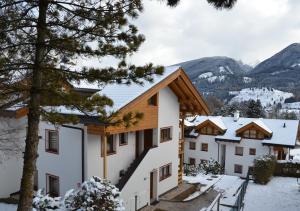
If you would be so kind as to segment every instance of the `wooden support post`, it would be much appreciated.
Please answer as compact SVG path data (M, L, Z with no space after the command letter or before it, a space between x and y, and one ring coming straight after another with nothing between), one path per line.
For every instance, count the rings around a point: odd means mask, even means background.
M104 147L103 152L103 173L104 179L107 179L107 172L108 174L107 167L107 136L106 133L103 137L102 135L103 139L104 144L103 142L103 149Z

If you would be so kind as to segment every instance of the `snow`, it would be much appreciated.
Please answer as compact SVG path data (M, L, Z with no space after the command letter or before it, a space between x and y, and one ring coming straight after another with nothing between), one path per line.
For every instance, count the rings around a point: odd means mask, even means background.
M261 127L270 133L272 133L272 138L262 140L262 144L271 145L273 144L278 145L283 145L287 146L294 147L296 143L299 121L297 120L272 119L254 118L245 118L239 117L238 121L234 121L234 117L209 116L193 116L195 117L190 117L185 120L189 122L195 126L199 125L205 121L209 120L214 121L215 124L222 128L226 129L225 134L221 135L215 137L216 140L230 140L239 142L242 139L236 135L236 131L241 128L249 124L254 123ZM195 136L199 136L193 130L190 135ZM220 126L222 122L223 126Z
M107 96L111 99L113 100L114 104L112 108L108 108L109 111L117 111L150 89L177 71L180 67L181 66L168 66L170 67L165 67L165 69L163 75L153 75L153 82L145 81L143 81L143 85L133 83L129 85L123 84L109 84L105 86L104 86L102 90L98 92L98 94ZM83 83L76 86L79 88L98 88L99 90L99 86L91 84L85 84Z
M16 211L17 209L17 205L2 203L0 203L0 210L3 211Z
M212 83L215 82L218 78L218 76L213 76L208 78L207 77L208 82Z
M293 156L293 160L298 161L300 161L300 148L296 148L298 149L291 149L290 151L290 155Z
M267 108L279 103L283 104L285 100L285 99L295 96L291 93L282 91L270 88L245 88L238 92L238 94L230 100L230 103L247 101L252 100L260 100L263 107Z
M252 78L248 77L243 77L244 84L245 83L250 83L254 80Z
M221 193L222 193L221 204L232 205L235 203L236 199L236 194L240 187L244 181L244 180L239 177L235 176L223 175L213 175L215 176L209 175L199 174L195 177L191 176L184 176L183 179L184 180L191 184L199 183L203 185L200 190L194 193L184 200L186 201L191 200L196 197L200 195L212 187L213 187L213 189Z
M204 73L198 76L199 79L205 79L213 76L213 73L211 72L208 72Z
M300 205L299 200L300 196L299 187L296 178L282 177L275 177L266 185L262 185L256 184L250 181L246 192L245 199L245 204L244 211L274 211L278 210L283 211L296 211L300 210Z

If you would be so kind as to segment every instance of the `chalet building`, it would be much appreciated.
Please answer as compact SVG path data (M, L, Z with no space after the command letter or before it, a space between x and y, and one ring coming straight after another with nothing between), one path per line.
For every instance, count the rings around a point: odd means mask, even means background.
M86 117L75 111L60 107L55 108L60 112L67 115L76 113L80 118L80 123L73 125L62 125L57 127L45 121L41 121L39 130L40 140L38 151L37 169L35 177L35 188L39 189L43 188L48 193L54 196L64 195L67 190L76 188L85 180L93 176L97 176L109 180L121 190L121 197L124 201L126 210L137 210L159 199L160 195L178 186L182 181L183 171L184 135L184 125L179 120L189 114L207 115L209 112L206 104L185 73L179 66L166 67L163 75L154 77L154 83L145 82L143 86L135 84L129 85L107 85L100 93L110 97L114 102L113 111L118 111L120 115L130 112L142 112L145 116L135 125L130 127L106 125L100 122L94 117ZM6 197L10 194L19 190L22 167L22 159L17 160L13 158L5 162L10 164L5 167L0 163L0 197ZM26 121L26 109L11 109L1 112L0 122L14 121L16 125ZM79 87L81 92L98 92L96 90ZM12 163L17 167L10 171L1 169L10 168Z
M299 120L294 120L242 118L239 117L238 111L233 117L209 116L199 116L187 118L185 124L188 132L185 133L185 163L198 165L202 162L207 162L210 158L219 162L224 168L225 174L246 177L249 168L253 166L253 162L256 157L264 155L275 155L278 160L282 160L289 159L289 149L294 148L299 137Z

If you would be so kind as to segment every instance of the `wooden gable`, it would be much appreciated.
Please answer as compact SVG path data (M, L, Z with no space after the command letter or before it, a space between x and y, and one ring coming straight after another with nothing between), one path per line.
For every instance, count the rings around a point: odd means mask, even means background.
M252 122L242 127L237 130L236 131L236 135L238 136L242 136L243 133L248 130L255 130L263 134L267 137L269 138L272 137L272 133L271 133L258 125L254 122Z
M208 119L206 120L200 124L196 126L196 131L201 134L202 134L201 131L201 129L205 128L210 127L214 130L218 131L218 133L216 134L213 130L211 134L211 135L215 135L223 134L227 131L221 128L216 124L212 121ZM208 133L207 135L209 135Z
M152 96L157 95L157 99L159 98L158 94L161 89L168 87L173 91L178 98L178 101L180 105L180 112L185 114L189 113L192 114L207 115L209 114L209 110L205 102L186 74L184 73L183 69L179 69L173 73L166 78L132 101L119 110L118 118L129 112L139 112L144 114L143 119L139 120L138 124L127 128L124 126L108 126L105 130L106 133L111 134L133 131L155 128L159 127L158 126L158 110L159 102L157 101L157 106L149 105L148 101ZM88 131L95 133L95 128L91 129L90 130L88 125ZM102 132L104 130L99 128Z

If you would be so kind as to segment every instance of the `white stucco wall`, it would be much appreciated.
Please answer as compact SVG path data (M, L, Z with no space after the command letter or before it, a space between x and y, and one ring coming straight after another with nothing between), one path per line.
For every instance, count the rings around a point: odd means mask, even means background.
M239 144L231 143L226 142L226 159L225 170L225 174L234 175L244 177L246 177L248 170L249 167L253 166L253 162L255 158L264 155L268 155L269 153L269 149L267 146L263 146L260 140L246 139L242 139L240 143ZM241 174L234 173L234 164L238 164L243 166L243 173ZM243 147L243 156L241 156L235 155L235 147L238 146ZM256 155L249 155L249 149L251 148L255 148L256 150Z
M159 93L159 107L158 134L153 137L160 138L160 128L172 126L172 140L167 142L161 143L158 140L158 147L151 149L140 164L123 189L121 193L122 198L124 199L126 210L134 210L135 206L135 196L137 200L137 207L140 208L150 203L150 171L157 171L157 178L154 179L157 181L157 192L158 196L175 187L178 185L178 166L179 162L178 155L179 127L179 104L176 95L168 88L164 88ZM169 163L172 163L171 171L172 175L165 180L159 181L159 168Z
M0 198L9 197L10 194L19 191L23 167L23 156L22 152L24 151L26 131L26 118L17 119L11 118L0 118L0 135L2 140L0 140L0 151L0 159ZM8 152L6 149L4 153L4 148L17 147L10 144L6 144L6 138L18 145L19 148L14 152ZM3 135L7 133L4 130L8 129L7 128L11 129L15 128L17 130L12 133L14 134Z
M82 134L80 130L72 129L60 126L59 129L59 154L50 153L45 151L45 129L55 129L54 126L45 122L40 122L39 134L41 137L38 149L39 156L37 161L38 177L38 185L39 189L43 188L46 189L46 174L54 175L59 177L60 189L60 195L64 195L66 191L76 188L81 184L82 180L82 155L81 146ZM78 125L75 127L79 127Z
M193 138L185 138L185 146L184 148L185 152L184 161L185 163L189 163L189 158L194 158L196 162L197 165L200 164L200 160L205 159L203 160L208 160L211 158L217 161L218 161L218 145L215 141L214 136L204 135L200 135L197 139ZM208 145L208 151L201 151L201 144L203 143L207 143ZM196 145L196 149L194 150L190 150L189 145L190 147L190 142L194 142Z
M204 135L200 135L196 138L185 138L185 157L184 159L185 163L189 163L189 158L196 158L196 164L199 164L201 159L207 160L211 158L217 161L221 162L221 145L226 145L225 170L225 174L246 177L249 167L253 166L253 162L255 158L260 156L269 154L269 147L263 146L260 140L248 139L242 139L240 143L224 142L219 142L215 142L215 136ZM234 173L234 164L243 165L243 170L242 174ZM235 155L235 147L238 146L243 147L243 156ZM201 148L201 143L208 143L208 152L204 152L200 150ZM189 150L189 142L196 142L196 150ZM249 155L249 148L256 148L256 155ZM219 161L218 158L218 143L219 143L219 157Z

